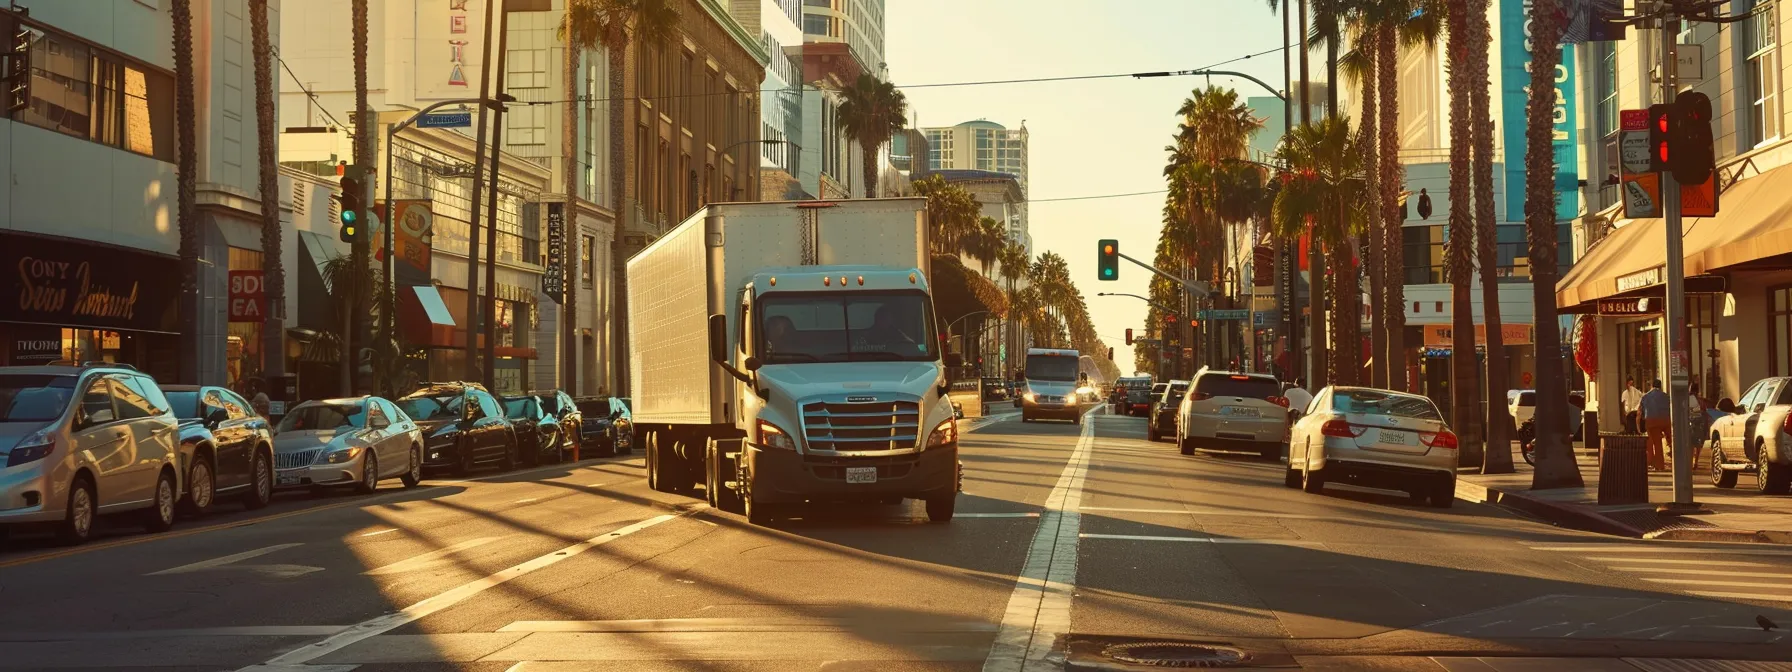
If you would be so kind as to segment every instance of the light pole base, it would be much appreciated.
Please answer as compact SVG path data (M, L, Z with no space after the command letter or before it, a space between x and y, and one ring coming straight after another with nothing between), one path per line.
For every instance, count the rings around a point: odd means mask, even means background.
M1685 503L1668 502L1660 505L1656 509L1658 513L1669 515L1705 515L1713 513L1713 511L1695 502Z

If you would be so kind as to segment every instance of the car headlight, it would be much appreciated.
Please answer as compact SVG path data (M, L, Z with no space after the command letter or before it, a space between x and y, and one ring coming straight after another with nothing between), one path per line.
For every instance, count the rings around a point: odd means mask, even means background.
M954 444L957 436L956 418L950 418L938 424L929 434L925 447L931 448Z
M619 432L626 432L629 428L629 420L619 419L613 423L613 427Z
M763 447L791 450L795 450L796 446L793 438L784 429L764 420L758 420L757 425L758 443Z
M1032 392L1027 390L1022 396L1025 401L1030 402L1034 402L1036 399L1036 395Z
M356 446L346 448L327 453L326 462L332 464L337 464L344 463L354 460L360 453L363 447Z
M55 448L54 436L46 427L20 440L10 452L7 459L6 467L16 466L41 459L48 456Z

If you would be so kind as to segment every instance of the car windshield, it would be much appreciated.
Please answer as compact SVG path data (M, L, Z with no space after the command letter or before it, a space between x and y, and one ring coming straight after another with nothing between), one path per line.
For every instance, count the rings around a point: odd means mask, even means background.
M545 413L552 414L556 414L560 412L559 397L556 395L549 394L547 395L538 395L533 397L537 402Z
M1531 407L1535 406L1535 393L1527 391L1528 392L1521 392L1517 398L1516 405L1520 407Z
M294 409L283 418L278 429L279 432L318 430L332 430L346 427L355 428L364 427L366 419L364 404L320 404L302 405Z
M1078 380L1079 366L1079 358L1075 356L1030 354L1026 357L1025 374L1029 380L1071 382Z
M1221 374L1209 374L1200 376L1196 384L1196 392L1213 397L1240 397L1266 400L1280 395L1280 387L1274 379L1243 375Z
M165 396L171 405L174 415L180 419L198 419L202 418L199 400L199 391L166 391Z
M456 419L463 417L463 409L464 397L459 394L444 394L446 395L409 397L396 402L397 406L415 421L422 421Z
M532 397L503 399L506 416L510 419L525 419L537 417L537 410L539 406L536 398Z
M1375 390L1358 389L1334 391L1332 407L1336 412L1401 417L1428 420L1442 420L1440 413L1429 398Z
M589 418L590 417L608 416L610 413L610 406L607 400L587 400L574 402L582 414Z
M78 378L72 375L0 375L0 422L45 422L59 418L68 407Z
M919 292L850 292L846 294L768 294L760 299L759 349L765 364L864 361L936 361L939 357L935 344L931 305L926 295Z
M1180 402L1186 392L1188 385L1185 381L1180 383L1173 383L1167 390L1165 401L1166 404L1174 404Z

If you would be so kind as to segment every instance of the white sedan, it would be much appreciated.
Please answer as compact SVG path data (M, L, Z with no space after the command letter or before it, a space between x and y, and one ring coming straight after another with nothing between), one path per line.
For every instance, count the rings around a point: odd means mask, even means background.
M1318 494L1328 481L1406 491L1415 502L1429 501L1434 507L1449 507L1453 502L1458 461L1457 438L1448 428L1436 406L1428 397L1387 390L1332 386L1319 392L1309 412L1295 424L1291 434L1289 460L1284 484Z

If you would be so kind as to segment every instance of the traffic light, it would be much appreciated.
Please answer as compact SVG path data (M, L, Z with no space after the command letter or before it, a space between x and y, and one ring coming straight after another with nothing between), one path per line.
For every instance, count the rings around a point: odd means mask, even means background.
M359 215L364 209L364 189L361 172L354 166L349 166L340 179L340 219L339 240L351 244L358 241L363 234Z
M1107 352L1107 357L1110 362L1114 359L1114 355L1115 349L1110 347Z
M1118 241L1114 239L1104 239L1099 241L1098 260L1098 280L1109 281L1117 280L1119 255L1118 250Z
M1709 179L1715 167L1713 140L1710 122L1712 113L1710 100L1706 95L1695 92L1681 94L1674 104L1675 109L1674 130L1669 140L1669 165L1676 181L1684 185L1702 184Z
M1199 328L1200 324L1198 319L1190 319L1190 326L1193 328Z
M4 79L0 79L0 88L5 94L4 104L6 112L10 114L29 108L31 99L32 65L31 60L32 50L32 31L22 23L18 23L4 53L5 73Z
M1673 139L1677 132L1675 106L1667 104L1655 104L1648 107L1650 154L1649 172L1658 172L1671 169L1671 152L1676 144Z
M1125 344L1130 346L1134 344L1134 336L1132 327L1125 330Z

